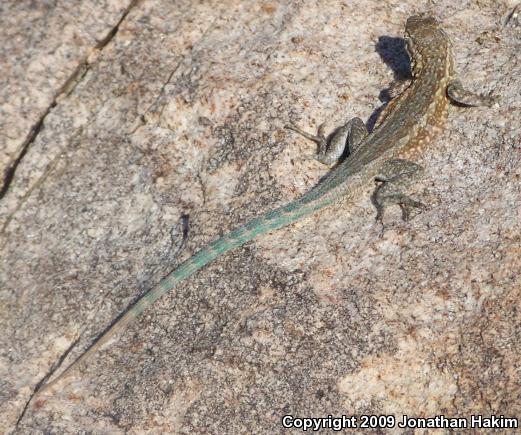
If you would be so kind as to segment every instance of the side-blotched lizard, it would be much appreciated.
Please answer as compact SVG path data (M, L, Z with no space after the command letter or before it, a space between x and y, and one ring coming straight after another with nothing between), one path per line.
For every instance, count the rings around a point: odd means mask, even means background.
M455 80L451 42L436 20L426 15L416 15L407 20L404 37L412 66L412 78L410 84L401 94L390 101L382 113L374 130L370 135L360 118L354 118L341 127L327 141L321 126L316 136L308 134L295 127L287 126L319 144L318 161L330 165L339 163L319 185L293 202L264 214L212 242L188 259L145 294L96 339L85 352L54 380L44 385L39 392L47 389L66 376L83 363L114 335L122 330L160 297L207 264L229 251L242 245L260 235L281 228L339 201L353 201L362 190L375 179L384 182L376 189L374 197L378 219L382 218L384 207L391 204L398 204L402 209L404 218L408 218L410 210L423 205L403 193L402 188L421 173L421 167L410 160L416 159L426 144L441 128L446 118L449 100L468 106L490 105L494 100L490 97L473 94L463 89L459 81ZM349 154L343 161L339 162L346 146Z

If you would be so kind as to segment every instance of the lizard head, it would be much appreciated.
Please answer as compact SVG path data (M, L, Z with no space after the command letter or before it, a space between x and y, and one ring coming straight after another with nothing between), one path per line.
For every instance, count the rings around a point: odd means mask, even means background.
M420 14L409 17L406 23L404 37L407 51L411 59L412 73L414 77L424 66L423 59L428 58L433 59L433 53L439 52L441 57L446 52L450 45L449 39L441 27L439 21L435 18L427 14Z

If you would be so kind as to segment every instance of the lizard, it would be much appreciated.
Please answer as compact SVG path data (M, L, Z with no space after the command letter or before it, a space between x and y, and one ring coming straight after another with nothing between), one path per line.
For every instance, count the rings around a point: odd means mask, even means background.
M317 160L333 168L327 176L316 186L296 200L259 216L205 246L186 260L138 299L91 343L89 347L59 375L39 388L38 394L51 388L81 366L105 344L163 295L209 263L233 249L241 246L258 236L281 228L318 212L326 207L339 202L353 202L362 191L374 180L382 182L374 192L374 201L377 211L377 219L382 220L385 207L393 204L401 206L404 220L408 218L412 209L422 207L421 203L404 194L402 189L422 175L422 167L415 162L429 141L439 132L447 117L449 101L465 106L490 106L495 102L495 97L476 94L465 89L455 75L451 41L436 18L425 13L408 17L404 34L405 47L411 61L411 76L402 93L389 101L370 134L361 118L355 117L326 137L323 124L319 127L316 135L309 134L297 127L290 125L284 126L319 144ZM347 157L342 158L347 150Z

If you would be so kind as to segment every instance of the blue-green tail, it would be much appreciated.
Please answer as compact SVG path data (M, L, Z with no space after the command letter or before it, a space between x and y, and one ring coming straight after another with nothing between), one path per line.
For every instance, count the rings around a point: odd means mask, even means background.
M118 318L87 348L85 352L62 372L58 377L44 385L37 392L38 394L46 390L71 373L97 351L105 343L159 298L171 290L182 281L215 259L227 252L242 245L260 235L283 227L315 212L330 204L333 199L316 191L312 191L298 200L263 215L254 219L214 241L210 243L184 262L154 287L137 300L125 313Z
M220 256L233 249L241 246L258 236L283 227L313 213L323 208L332 201L326 197L309 201L306 196L298 200L279 208L266 213L254 219L210 243L185 261L158 284L139 299L130 310L137 316L140 313L164 294L171 290L182 281Z

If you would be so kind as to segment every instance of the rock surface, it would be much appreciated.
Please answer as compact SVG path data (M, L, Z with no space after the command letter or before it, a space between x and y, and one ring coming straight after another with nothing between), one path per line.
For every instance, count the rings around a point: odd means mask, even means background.
M199 247L261 212L290 201L314 186L328 170L312 159L314 145L282 128L290 121L311 132L325 119L330 130L356 114L372 124L392 79L407 74L407 61L400 40L406 18L420 10L414 1L243 2L239 1L89 1L66 8L50 2L3 2L1 47L1 172L7 174L0 202L0 381L0 431L16 433L93 431L107 433L280 433L282 416L389 415L467 417L478 414L521 418L521 248L521 95L520 24L511 1L437 2L432 7L454 42L457 68L465 84L481 92L495 91L502 101L491 109L452 107L446 128L424 155L426 176L417 189L428 209L404 224L397 209L387 215L384 234L375 223L370 190L354 204L339 204L297 224L265 236L215 261L155 304L80 372L47 394L32 398L35 388L67 355L60 368L68 364L127 306ZM188 244L179 255L183 213L191 216Z

